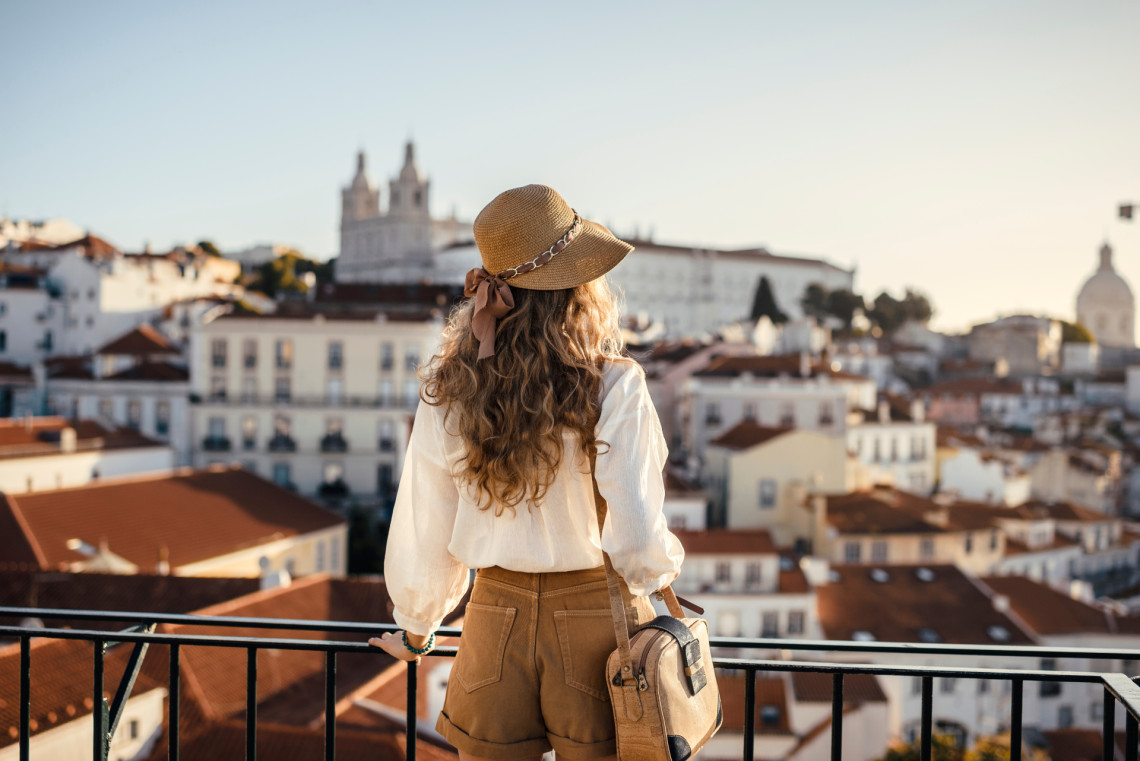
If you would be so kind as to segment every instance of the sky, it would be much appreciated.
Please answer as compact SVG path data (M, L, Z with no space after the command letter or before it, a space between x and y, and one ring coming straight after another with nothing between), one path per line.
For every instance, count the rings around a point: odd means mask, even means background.
M576 209L626 235L651 233L660 242L730 247L763 245L775 253L819 257L856 270L855 289L867 296L914 287L933 301L937 329L958 330L1002 314L1028 311L1072 319L1078 286L1095 270L1100 243L1111 240L1118 272L1140 288L1140 219L1129 225L1116 219L1116 204L1140 198L1140 3L1122 0L922 3L906 2L404 3L292 2L4 2L5 52L1 66L8 105L0 125L0 216L66 217L129 251L212 239L225 251L261 242L285 243L321 259L337 254L340 188L352 178L357 149L367 150L370 173L382 186L400 167L405 139L414 138L420 167L430 176L432 213L472 218L499 191L533 181L554 186Z

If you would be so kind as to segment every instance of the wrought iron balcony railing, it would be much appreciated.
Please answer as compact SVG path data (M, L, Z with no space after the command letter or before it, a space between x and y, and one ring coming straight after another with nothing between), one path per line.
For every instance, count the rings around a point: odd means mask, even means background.
M257 758L257 654L260 649L317 651L325 653L324 759L334 761L336 750L336 703L337 655L341 653L382 653L362 640L399 628L392 624L365 624L348 622L7 607L0 607L0 618L108 622L139 621L139 625L120 631L14 626L0 626L0 639L18 639L20 647L18 743L20 761L28 761L30 755L32 678L30 654L32 638L79 640L93 643L93 760L106 761L113 735L148 647L153 644L169 647L168 749L171 761L179 759L179 712L180 648L187 645L246 649L246 759ZM1103 758L1115 758L1116 707L1119 702L1125 712L1125 761L1137 761L1140 744L1140 687L1124 674L1111 672L947 667L714 657L715 667L745 672L746 676L742 760L754 760L756 677L762 671L810 672L832 674L830 759L843 761L844 677L859 674L920 678L921 684L920 758L932 761L934 678L999 680L1011 682L1010 759L1022 759L1022 708L1025 682L1099 684L1103 692ZM1116 648L1034 647L999 645L964 645L718 637L711 640L713 649L847 653L1033 658L1081 658L1091 660L1135 660L1136 651ZM155 633L158 623L203 627L284 630L360 635L362 641L344 641L191 634ZM129 643L135 645L111 703L104 698L104 653L111 643ZM416 761L418 666L410 662L406 676L406 759ZM454 657L458 648L441 646L431 653L436 657ZM461 628L442 627L437 634L444 637L462 636Z

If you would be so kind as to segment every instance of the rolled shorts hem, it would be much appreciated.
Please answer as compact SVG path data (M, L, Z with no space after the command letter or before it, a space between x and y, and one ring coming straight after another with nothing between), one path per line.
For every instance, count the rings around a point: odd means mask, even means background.
M451 722L447 715L441 712L436 723L436 731L457 749L473 755L506 761L545 753L555 748L547 738L536 738L507 743L500 743L474 738Z
M580 742L548 732L547 737L558 757L572 761L587 761L617 754L616 738L590 743Z

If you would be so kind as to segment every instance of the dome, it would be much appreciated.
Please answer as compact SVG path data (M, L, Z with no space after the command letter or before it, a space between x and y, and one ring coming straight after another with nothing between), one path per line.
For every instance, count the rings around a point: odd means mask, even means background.
M1083 306L1122 307L1131 309L1134 305L1134 296L1128 283L1114 270L1111 260L1112 248L1105 242L1100 251L1101 263L1099 269L1085 282L1078 295L1078 312Z

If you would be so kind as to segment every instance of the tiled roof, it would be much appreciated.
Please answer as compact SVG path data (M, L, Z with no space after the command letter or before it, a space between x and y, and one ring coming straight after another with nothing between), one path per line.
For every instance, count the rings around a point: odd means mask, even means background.
M935 383L921 393L933 395L968 396L977 396L983 394L1005 394L1020 395L1023 390L1021 385L1015 382L1001 379L983 378L962 378Z
M811 591L811 586L799 564L798 559L791 553L786 551L781 553L778 578L778 591L783 594L804 594Z
M120 253L118 248L99 237L87 233L83 238L65 244L51 244L38 241L28 241L21 244L20 251L49 251L63 253L77 247L81 249L82 255L94 258L105 257Z
M32 676L31 715L31 731L34 746L36 735L58 727L67 722L91 715L93 706L91 677L92 665L92 646L88 642L69 640L50 640L33 638L30 655L30 667ZM0 749L17 743L20 711L19 684L19 643L0 648ZM110 649L106 655L104 681L106 697L113 697L114 688L121 679L130 649L127 645ZM132 695L137 696L163 686L145 674L139 674Z
M0 565L0 606L69 609L89 608L93 600L98 600L99 609L146 612L186 613L257 591L261 582L256 578L219 578L132 574L72 573L54 571L18 570ZM52 618L44 622L53 628L120 629L129 622L99 622Z
M672 531L680 540L687 555L706 554L776 554L776 549L769 531L762 529L746 530L740 529L712 529L703 531L676 530Z
M827 521L841 533L850 534L898 534L915 533L924 534L945 532L944 528L927 520L925 514L939 510L939 506L929 499L891 488L877 487L873 489L845 494L827 496Z
M90 367L90 358L81 356L62 356L49 358L44 362L48 378L87 380L93 379L94 375Z
M793 671L791 675L792 694L796 702L831 702L833 693L832 675L826 673ZM887 698L875 674L855 673L845 675L843 682L843 697L845 702L863 703L874 702L886 702Z
M97 351L96 355L124 355L139 356L180 354L180 350L176 347L162 334L158 330L147 324L143 324L138 327L111 341Z
M989 596L957 567L949 565L914 566L910 565L869 566L859 565L834 565L832 581L816 589L820 622L828 639L845 640L856 639L856 632L867 633L879 641L922 642L924 633L948 644L1032 644L1032 640L1006 615L996 610Z
M47 416L27 419L0 419L0 459L10 459L22 457L38 457L62 453L60 441L62 430L70 427L75 431L77 447L84 451L150 447L159 447L165 445L133 430L125 428L107 429L97 421L89 420L69 421L61 417Z
M710 441L710 445L720 446L729 449L740 451L765 443L781 435L796 430L791 427L772 427L762 426L753 421L743 420L716 438Z
M32 378L32 372L30 367L16 364L11 362L4 361L0 361L0 377L11 379L17 378L31 380Z
M716 356L702 369L693 374L698 377L736 377L748 373L756 377L777 377L783 375L794 377L800 377L800 357L796 355L745 355L737 356ZM834 370L829 366L817 361L813 360L809 363L809 377L827 376L838 379L866 380L865 377Z
M965 433L949 428L942 426L938 426L936 430L936 445L940 447L958 447L975 448L982 449L988 445L974 434Z
M1010 556L1034 553L1049 552L1060 549L1069 548L1079 546L1079 542L1055 533L1053 541L1046 545L1031 548L1023 542L1007 536L1004 556Z
M668 364L680 362L694 355L707 348L709 344L696 341L692 339L685 339L680 341L660 342L653 347L644 361L648 363L662 362Z
M185 382L189 380L189 373L187 368L165 362L143 362L104 378L108 380L127 380L173 382Z
M1038 500L1032 500L1014 508L1027 519L1042 519L1051 518L1058 521L1069 522L1110 522L1120 520L1114 516L1105 514L1077 505L1067 502L1058 502L1048 503Z
M31 540L41 548L45 568L60 568L85 558L66 547L68 539L79 538L92 544L106 538L110 551L145 570L154 569L160 548L167 547L171 569L285 538L309 533L343 524L344 518L243 469L213 468L174 475L98 482L75 488L6 496L6 502L0 502L0 521L22 520L27 528L18 534L0 534L0 557L13 557Z
M755 680L754 726L757 734L766 735L791 735L785 682L782 678L758 676ZM744 729L745 711L745 676L737 674L717 674L717 681L722 703L723 719L722 730L740 732Z
M1114 629L1111 616L1105 612L1060 592L1046 585L1022 576L993 576L983 578L982 582L997 593L1009 597L1011 609L1039 635L1081 633L1112 633Z

